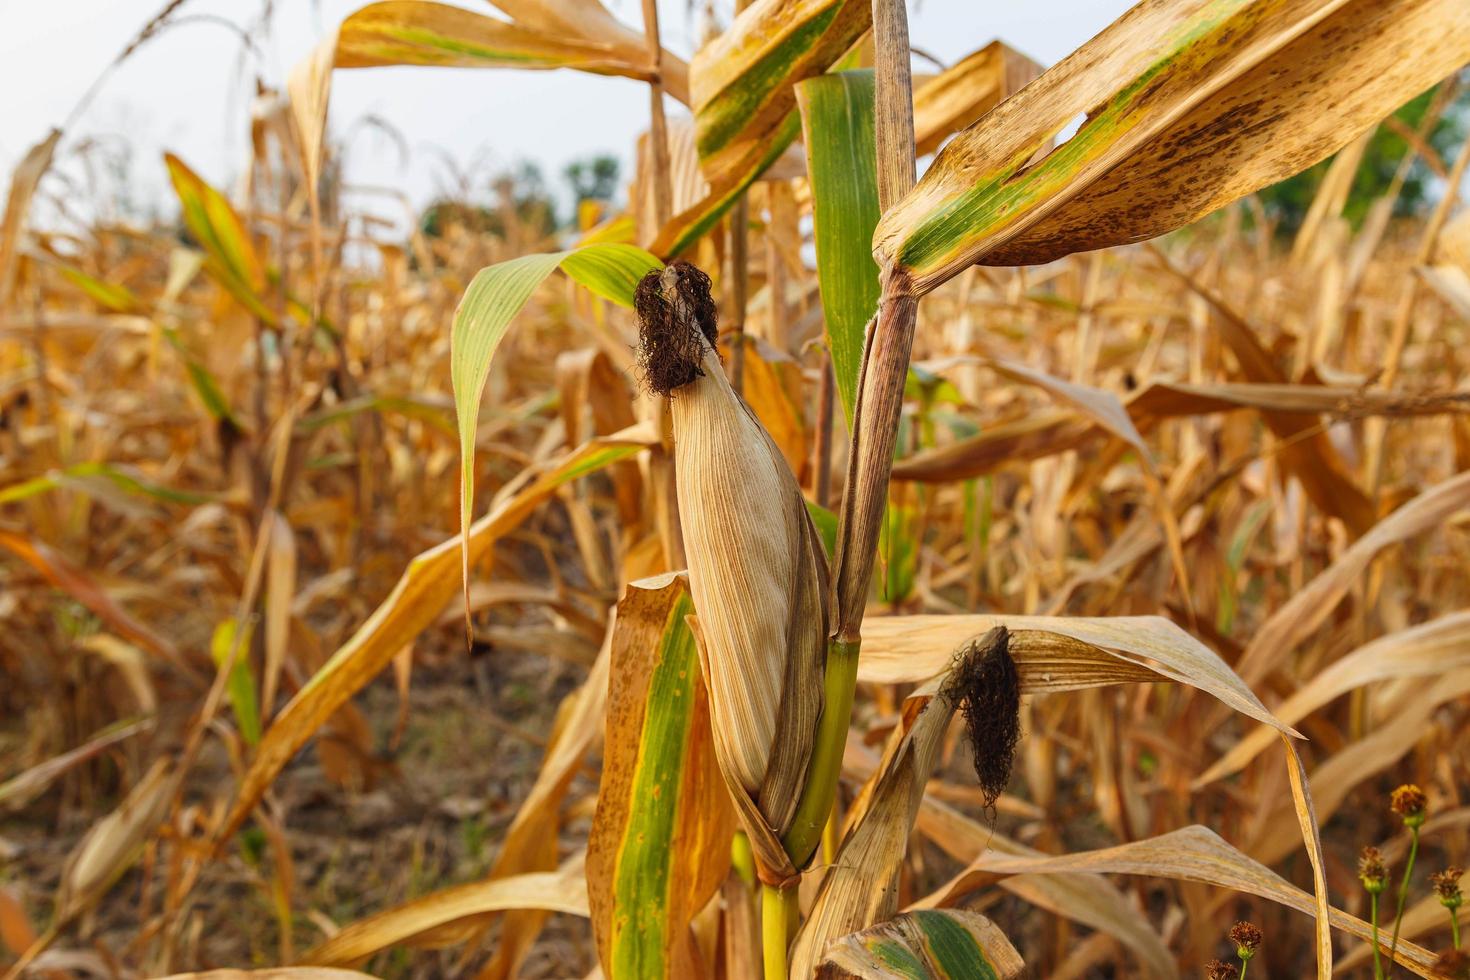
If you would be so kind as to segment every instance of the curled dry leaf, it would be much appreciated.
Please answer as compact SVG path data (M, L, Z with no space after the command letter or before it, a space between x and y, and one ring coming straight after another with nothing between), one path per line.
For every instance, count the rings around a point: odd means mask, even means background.
M241 826L276 775L342 704L385 668L400 650L433 622L454 595L460 583L460 537L454 537L422 553L411 562L393 590L374 613L289 702L265 732L249 770L242 779L233 804L216 840L227 841ZM471 562L483 554L497 538L514 528L561 485L633 456L658 442L657 434L642 424L609 437L593 439L563 456L536 478L509 495L470 528L467 543Z
M302 962L314 966L347 966L361 962L379 951L401 944L443 945L459 941L480 928L488 914L510 910L536 909L582 916L589 915L582 854L567 859L555 872L538 872L450 887L354 922L303 955Z
M1274 613L1255 633L1236 665L1238 673L1248 683L1258 682L1329 616L1376 555L1384 548L1439 525L1456 512L1470 506L1470 472L1460 474L1424 491L1383 519Z
M1369 684L1388 680L1436 676L1456 669L1470 667L1470 612L1459 612L1380 637L1327 666L1275 708L1272 712L1286 724L1294 724L1342 694ZM1251 731L1195 781L1196 788L1239 771L1274 740L1275 732L1262 728Z
M958 704L942 692L932 696L910 698L904 705L901 737L893 746L866 797L864 807L838 849L791 950L791 971L794 976L811 976L832 942L853 932L890 919L897 910L898 871L906 852L906 844L940 744Z
M981 855L945 886L918 904L926 908L951 904L984 885L1010 875L1073 873L1133 874L1150 877L1194 881L1253 894L1315 917L1320 906L1316 898L1240 852L1206 827L1192 826L1148 839L1099 850L1047 856L1016 856L991 851ZM1401 941L1394 960L1420 976L1432 976L1433 954L1419 946ZM1328 916L1330 927L1367 941L1373 935L1369 924L1332 906Z
M131 864L166 815L178 782L167 759L158 759L149 769L115 810L94 824L68 856L57 898L57 918L64 921L94 904Z

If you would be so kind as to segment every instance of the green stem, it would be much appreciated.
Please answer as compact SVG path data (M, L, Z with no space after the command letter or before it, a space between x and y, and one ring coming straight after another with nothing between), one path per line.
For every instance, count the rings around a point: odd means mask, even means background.
M824 706L820 719L807 779L792 822L782 840L783 844L795 867L800 870L806 866L819 843L834 802L850 724L857 670L859 643L834 639L828 642L824 689Z
M1245 980L1250 960L1248 959L1241 959L1241 968L1239 976L1239 980Z
M1461 946L1459 927L1457 916L1457 909L1452 908L1448 909L1451 920L1453 945L1454 949L1458 950Z
M784 889L775 886L762 884L762 935L764 980L788 980L788 947L796 926L799 913L797 885Z
M1383 973L1380 950L1378 923L1378 892L1370 892L1370 920L1372 931L1372 939L1374 966L1374 974L1375 980L1383 980Z
M731 852L732 866L743 883L748 887L755 887L757 877L753 852L748 836L744 831L736 831L732 839Z
M1410 826L1411 846L1404 873L1397 896L1397 909L1389 956L1389 970L1392 970L1403 916L1405 908L1409 884L1416 858L1419 841L1419 826Z

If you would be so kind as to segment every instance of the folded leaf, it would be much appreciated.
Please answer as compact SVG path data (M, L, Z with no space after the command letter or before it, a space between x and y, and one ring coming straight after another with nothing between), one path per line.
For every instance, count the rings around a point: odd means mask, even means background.
M738 197L767 167L782 155L801 129L796 110L795 84L826 71L871 27L871 7L868 0L757 0L738 14L728 30L698 52L691 65L690 82L695 119L697 149L711 192L695 206L679 213L661 230L650 250L668 257L683 252L713 226Z

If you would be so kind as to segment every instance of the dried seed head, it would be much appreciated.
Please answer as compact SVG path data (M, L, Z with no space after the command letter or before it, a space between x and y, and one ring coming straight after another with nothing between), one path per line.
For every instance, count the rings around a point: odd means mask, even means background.
M1214 958L1207 965L1207 970L1206 974L1207 980L1236 980L1238 973L1237 966Z
M1359 877L1365 888L1371 894L1380 894L1385 889L1387 882L1387 870L1381 853L1378 848L1370 845L1363 848L1359 860Z
M711 281L704 272L687 262L674 262L665 268L648 273L637 285L634 300L640 328L639 373L646 386L658 395L666 395L704 375L702 364L706 348L713 349L717 346L717 309L711 294Z
M1009 632L1003 627L997 627L959 650L945 686L945 694L962 707L974 760L975 770L987 806L992 806L1008 784L1019 730L1020 685L1015 664L1009 652Z
M1263 935L1261 929L1254 924L1246 921L1239 921L1230 930L1228 935L1231 941L1236 947L1237 956L1243 961L1249 961L1261 946Z
M1451 949L1440 954L1433 965L1437 975L1447 977L1453 980L1470 980L1470 953L1462 949Z
M1463 869L1456 866L1449 866L1443 871L1431 874L1430 879L1435 892L1441 904L1452 911L1459 908L1462 903L1462 895L1459 883L1460 879L1464 873Z
M1391 797L1391 809L1403 819L1406 827L1415 828L1422 826L1426 815L1427 797L1423 790L1413 784L1404 784L1394 790Z

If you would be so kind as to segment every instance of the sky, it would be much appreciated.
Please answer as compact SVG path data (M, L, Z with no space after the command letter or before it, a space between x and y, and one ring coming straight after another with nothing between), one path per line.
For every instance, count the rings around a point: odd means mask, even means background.
M348 186L401 190L417 208L456 186L466 173L482 188L490 175L526 159L537 163L554 183L568 162L604 152L621 158L629 175L633 136L647 125L647 93L641 82L568 71L523 71L397 67L336 72L329 123L334 138L349 137L345 157ZM174 16L183 22L153 39L108 75L83 113L68 129L60 155L91 142L101 151L93 159L127 167L122 182L137 208L171 208L162 154L172 150L210 182L226 187L242 170L248 147L248 116L257 78L277 88L324 34L367 0L275 0L269 32L247 47L240 33L259 24L262 0L187 0ZM0 0L0 149L0 174L8 174L28 147L65 122L105 68L165 3L160 0ZM997 37L1045 65L1053 64L1131 6L1127 0L910 0L910 33L912 46L948 65ZM664 45L687 57L699 27L696 0L659 0ZM403 213L403 204L373 190L360 190L355 205ZM640 24L639 0L604 0L620 20ZM75 154L61 169L85 184L86 171ZM488 2L449 0L474 10L495 14ZM715 9L727 18L731 0L715 0Z

